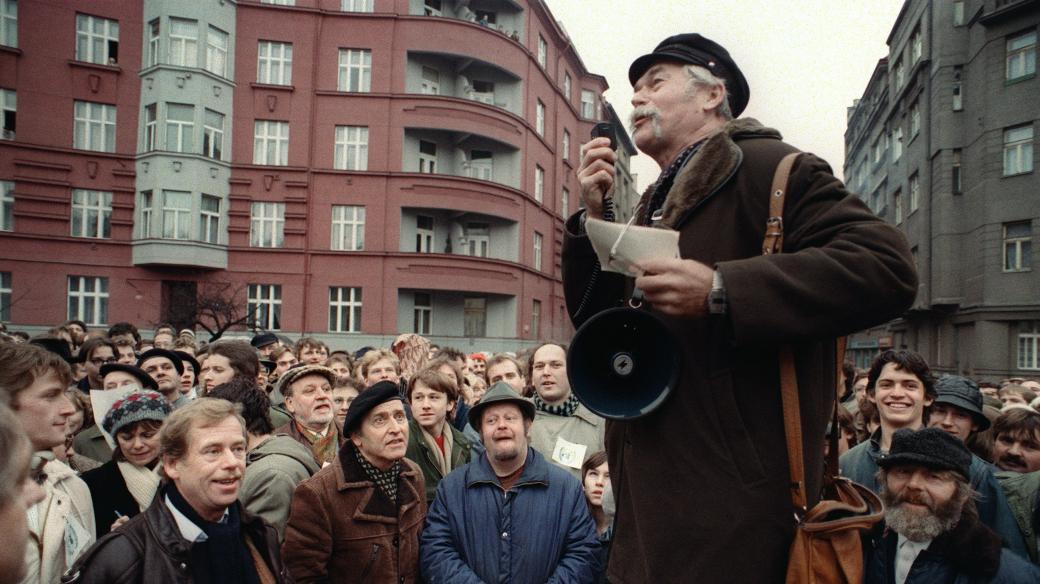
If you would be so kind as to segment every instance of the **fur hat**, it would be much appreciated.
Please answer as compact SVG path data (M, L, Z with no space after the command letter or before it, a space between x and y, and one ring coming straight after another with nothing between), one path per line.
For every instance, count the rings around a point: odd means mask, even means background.
M970 480L971 453L959 439L938 428L928 428L920 430L901 429L893 433L889 455L877 461L880 467L887 470L893 466L904 465L917 465L936 470L952 470L962 475L966 480Z

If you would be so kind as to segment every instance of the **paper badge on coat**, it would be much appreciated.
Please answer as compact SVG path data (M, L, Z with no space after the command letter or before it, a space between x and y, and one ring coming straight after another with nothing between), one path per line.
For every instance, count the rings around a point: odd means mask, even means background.
M552 455L552 460L562 465L572 468L580 470L585 458L587 447L586 445L573 443L558 437Z

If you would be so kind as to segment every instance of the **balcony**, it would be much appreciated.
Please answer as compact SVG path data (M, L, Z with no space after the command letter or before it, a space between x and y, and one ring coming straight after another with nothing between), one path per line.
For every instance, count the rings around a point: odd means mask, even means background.
M497 183L518 189L521 181L521 153L519 149L486 136L446 130L406 128L402 149L402 171L456 176Z
M1033 11L1040 7L1040 0L987 0L982 12L977 18L979 23L987 27L995 26Z
M490 337L516 337L516 296L459 291L433 291L426 289L398 289L397 331L411 331L428 336L481 338Z
M188 241L168 239L138 239L132 243L132 260L134 266L164 266L227 270L227 246L206 243L198 241Z
M412 15L433 16L463 20L489 28L518 41L523 38L524 16L522 7L509 0L414 0L410 2Z
M426 52L408 52L405 92L415 94L440 95L465 99L504 109L518 116L523 116L523 88L520 78L507 70L492 63L461 55Z
M484 214L458 210L425 208L402 208L400 235L400 251L411 253L447 254L496 259L514 262L519 261L519 231L517 222Z

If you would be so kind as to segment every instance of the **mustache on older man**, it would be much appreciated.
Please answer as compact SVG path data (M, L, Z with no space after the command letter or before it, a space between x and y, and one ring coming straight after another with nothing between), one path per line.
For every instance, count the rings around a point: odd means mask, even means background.
M651 118L653 123L658 124L660 120L661 114L660 110L657 107L649 105L636 107L629 116L629 132L635 132L635 124L637 120L647 117Z

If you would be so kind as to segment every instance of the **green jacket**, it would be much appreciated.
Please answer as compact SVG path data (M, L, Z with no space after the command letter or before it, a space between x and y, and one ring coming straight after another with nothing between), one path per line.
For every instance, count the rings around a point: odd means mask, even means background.
M310 450L289 436L279 434L267 439L247 454L247 465L239 497L247 511L265 520L277 530L280 540L284 539L285 527L289 514L292 496L297 485L317 473L320 469Z
M1040 505L1040 471L1028 473L1019 473L1007 471L998 471L995 475L1005 493L1011 511L1025 540L1029 555L1029 559L1034 563L1040 563L1040 542L1037 531L1040 527L1040 522L1033 519L1038 517L1038 505Z
M409 424L409 436L406 457L416 463L423 473L425 481L425 492L428 505L432 502L435 496L438 483L444 476L436 464L435 459L428 444L423 438L422 431L416 419L410 419ZM444 430L452 432L453 442L450 464L452 470L468 463L472 460L473 445L472 441L449 422L445 422Z
M112 449L108 444L101 431L96 425L92 425L76 435L73 442L73 449L77 454L82 455L102 463L109 462L112 458Z

